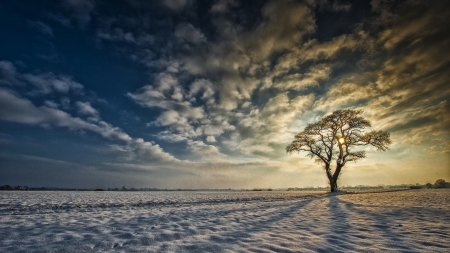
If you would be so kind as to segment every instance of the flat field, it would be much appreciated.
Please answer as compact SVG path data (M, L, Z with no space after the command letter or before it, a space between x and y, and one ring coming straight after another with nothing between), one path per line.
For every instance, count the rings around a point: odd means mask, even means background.
M331 195L322 193L290 192L199 192L195 191L165 192L0 192L0 252L387 252L450 252L450 189L425 189L392 192Z

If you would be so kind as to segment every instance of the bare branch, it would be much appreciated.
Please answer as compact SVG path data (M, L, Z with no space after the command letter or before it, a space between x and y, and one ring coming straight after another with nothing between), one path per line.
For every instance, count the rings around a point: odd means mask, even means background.
M354 151L353 148L366 145L371 145L377 148L377 150L385 151L391 143L389 132L377 131L372 131L364 134L365 129L371 127L370 121L361 117L363 110L356 110L346 109L335 111L331 114L323 117L320 121L309 125L301 132L297 134L291 144L286 147L287 153L298 152L307 152L307 156L325 164L325 169L331 185L333 185L332 189L336 189L337 185L336 181L342 169L348 161L357 161L366 157L365 151ZM330 165L332 160L336 160L336 170L331 177Z
M360 142L364 145L371 145L377 148L377 150L385 151L392 142L390 139L390 133L381 131L372 131L362 136Z

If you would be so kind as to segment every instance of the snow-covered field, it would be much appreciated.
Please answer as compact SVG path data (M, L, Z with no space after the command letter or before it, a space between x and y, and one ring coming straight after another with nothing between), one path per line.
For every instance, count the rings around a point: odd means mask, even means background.
M394 192L335 195L299 192L87 192L0 192L0 252L215 252L382 252L389 251L412 252L450 252L450 189L436 190L413 190Z

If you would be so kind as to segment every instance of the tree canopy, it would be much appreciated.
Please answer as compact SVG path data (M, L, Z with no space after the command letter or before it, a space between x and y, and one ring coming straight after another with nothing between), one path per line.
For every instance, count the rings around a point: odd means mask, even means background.
M375 147L381 151L385 151L391 143L389 132L375 130L365 133L365 129L371 127L370 121L362 117L363 110L344 109L335 111L330 115L324 116L320 121L310 124L301 132L297 134L291 144L286 147L287 153L300 152L307 152L308 157L315 158L317 162L324 163L325 168L332 192L338 191L337 180L342 169L348 161L357 161L366 157L366 152L362 150L357 150L356 147L370 145ZM336 167L333 174L330 167L333 161L336 161Z

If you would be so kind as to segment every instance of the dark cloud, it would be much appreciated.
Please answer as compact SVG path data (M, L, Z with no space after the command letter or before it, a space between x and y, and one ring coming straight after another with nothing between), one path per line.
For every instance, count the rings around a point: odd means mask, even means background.
M189 4L190 1L188 0L164 0L162 1L164 5L173 10L178 11L182 10L185 6Z
M0 61L0 84L5 85L11 86L14 85L21 85L22 83L17 77L17 72L15 67L11 62L5 61Z
M52 37L54 36L53 29L47 24L43 22L39 21L29 21L29 25L33 28L37 30L41 33L48 36Z
M96 4L94 0L64 0L61 4L62 9L82 27L85 27L90 23L91 19L91 13L92 13L94 9Z
M388 131L393 132L409 130L413 128L417 128L421 127L428 126L437 122L437 119L435 118L429 117L426 117L422 118L417 118L405 123L396 125L388 130Z

